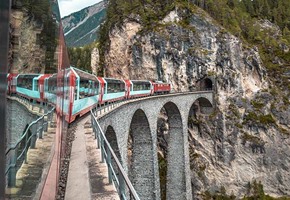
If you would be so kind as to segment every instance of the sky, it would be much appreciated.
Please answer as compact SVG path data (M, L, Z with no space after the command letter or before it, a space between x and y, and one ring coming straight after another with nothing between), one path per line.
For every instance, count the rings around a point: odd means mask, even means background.
M95 4L101 1L102 0L58 0L58 4L59 3L61 17L62 17L66 16L74 12L76 12L84 8Z

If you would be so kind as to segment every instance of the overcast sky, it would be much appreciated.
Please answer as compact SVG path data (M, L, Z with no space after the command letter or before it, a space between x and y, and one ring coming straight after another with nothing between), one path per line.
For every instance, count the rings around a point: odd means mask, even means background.
M69 14L80 10L84 8L95 4L101 1L102 0L58 0L60 8L60 13L62 18L63 17L69 15Z

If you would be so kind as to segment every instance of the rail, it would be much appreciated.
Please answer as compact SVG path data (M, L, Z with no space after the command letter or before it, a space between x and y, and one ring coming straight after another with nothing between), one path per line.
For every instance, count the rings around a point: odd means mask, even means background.
M126 183L127 189L128 189L130 198L132 198L136 200L140 200L140 199L132 184L129 179L124 170L116 155L110 145L95 116L93 110L91 110L91 121L95 138L96 140L97 138L97 148L102 150L101 151L101 158L103 163L105 160L108 168L108 174L109 182L111 185L114 181L115 186L117 190L121 200L126 200L127 198L125 185ZM112 162L112 161L116 163L115 170L112 163Z
M43 132L48 130L48 122L51 121L55 108L53 107L50 111L40 117L36 120L29 124L22 135L15 144L14 144L7 149L5 155L8 160L9 164L6 168L5 174L7 175L8 173L8 187L14 187L16 184L16 174L19 168L23 162L27 163L27 153L29 148L35 148L36 140L38 136L39 140L43 138Z

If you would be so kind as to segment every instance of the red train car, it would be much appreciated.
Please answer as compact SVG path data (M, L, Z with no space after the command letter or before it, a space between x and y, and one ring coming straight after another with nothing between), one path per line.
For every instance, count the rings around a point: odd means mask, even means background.
M168 83L158 82L154 82L152 83L154 90L154 94L166 94L170 93L171 87L172 86Z
M7 92L10 96L12 93L16 93L16 78L18 74L13 73L9 73L8 75L7 73Z

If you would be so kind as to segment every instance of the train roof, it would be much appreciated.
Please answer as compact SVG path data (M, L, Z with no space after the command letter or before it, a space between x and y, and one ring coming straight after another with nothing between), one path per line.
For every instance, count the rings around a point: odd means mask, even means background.
M152 81L146 80L131 80L129 81L136 82L150 82Z
M70 67L70 68L74 73L83 78L93 80L98 81L97 77L94 75L79 69L74 67Z

